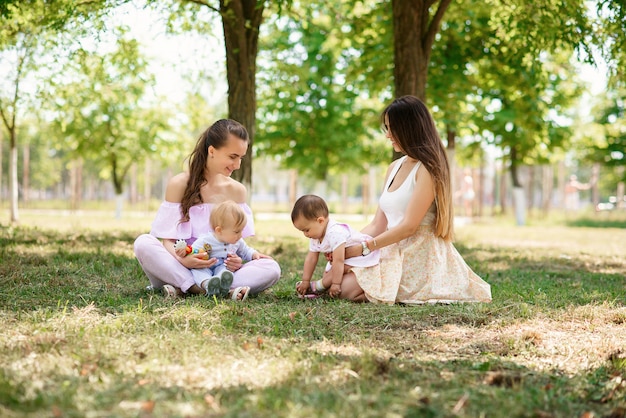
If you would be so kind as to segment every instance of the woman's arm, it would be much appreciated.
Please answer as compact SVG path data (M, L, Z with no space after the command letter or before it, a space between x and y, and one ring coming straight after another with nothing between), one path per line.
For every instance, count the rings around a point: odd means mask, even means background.
M175 240L171 239L163 239L162 242L165 249L177 260L184 266L189 269L194 268L204 268L213 266L217 262L216 258L205 259L206 255L205 253L197 254L189 254L188 256L182 257L178 256L174 248Z
M371 235L374 239L366 241L367 247L373 250L396 243L413 235L416 233L423 219L435 198L432 178L429 172L422 166L417 170L416 177L416 183L402 221L394 227L377 235Z
M372 237L376 237L386 231L388 222L386 217L379 205L371 222L362 229L361 232ZM363 249L362 245L346 247L345 256L346 259L362 255ZM395 164L399 164L399 160L396 160L388 167L383 184L383 188L387 183L390 175ZM372 251L375 248L371 248Z

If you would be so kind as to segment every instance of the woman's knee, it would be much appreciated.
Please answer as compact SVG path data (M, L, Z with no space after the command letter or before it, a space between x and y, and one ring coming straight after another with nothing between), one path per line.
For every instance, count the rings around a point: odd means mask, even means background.
M157 238L152 235L148 234L143 234L138 236L134 242L134 252L137 258L141 258L142 255L149 251L151 246L153 246L156 242L160 243Z

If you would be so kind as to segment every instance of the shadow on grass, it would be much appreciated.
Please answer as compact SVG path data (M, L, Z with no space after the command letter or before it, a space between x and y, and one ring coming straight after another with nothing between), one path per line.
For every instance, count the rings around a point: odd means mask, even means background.
M118 384L102 387L95 398L97 407L91 414L101 411L110 416L133 416L133 410L143 416L188 416L191 407L195 416L254 417L334 416L355 417L379 417L385 415L412 417L485 416L503 416L520 417L585 416L624 417L622 400L626 388L615 387L615 378L626 371L615 367L609 362L593 370L571 376L553 372L542 372L495 358L477 358L473 360L432 361L423 359L418 355L406 358L382 357L365 349L363 353L348 355L309 353L294 353L303 365L269 385L221 387L209 389L181 385L175 382L163 383L148 379L139 385L130 376L116 376ZM18 379L0 369L0 403L11 410L22 413L57 411L68 416L81 416L85 411L82 404L84 387L92 385L89 374L58 376L63 382L52 397L42 389L35 390L35 396L24 401L25 388L14 383ZM204 360L198 359L198 367L211 367Z
M361 417L376 417L387 415L411 417L486 416L506 416L516 417L537 416L584 416L585 412L595 411L599 416L624 417L620 397L626 392L623 388L614 391L615 370L611 367L603 366L591 372L595 378L590 381L587 374L568 376L532 370L507 361L489 360L432 362L419 359L389 359L367 353L353 356L312 356L313 370L304 369L279 385L257 389L238 387L219 392L220 402L229 407L228 416L246 417L275 416L324 416L324 410L333 411L332 416ZM328 379L312 388L309 381L324 375Z
M358 321L367 329L385 328L387 321L423 321L430 326L452 323L480 325L496 314L503 315L502 306L519 303L531 307L529 314L538 309L549 311L575 305L607 303L626 304L624 289L625 266L623 261L573 259L545 256L535 248L513 252L508 249L457 246L473 269L491 285L494 300L492 304L470 304L447 307L429 306L415 308L396 306L355 305L347 302L328 300L301 301L295 296L294 285L300 276L307 247L298 239L265 240L251 239L251 244L261 251L273 255L280 264L283 272L281 281L268 292L254 298L246 309L265 312L257 317L258 327L282 329L283 321L290 320L284 311L310 311L315 320L307 333L329 337L324 331L326 323L342 324ZM149 283L134 256L132 249L135 236L122 233L79 233L68 236L28 228L0 229L0 254L3 261L0 267L0 304L11 311L30 310L68 305L85 306L91 303L108 312L118 312L136 308L139 298L148 298L145 288ZM191 297L186 302L211 307L216 304L201 297ZM328 305L332 306L332 312L328 317L318 314ZM263 304L283 306L264 309ZM320 260L317 271L323 269L324 260ZM242 306L233 307L233 311L244 310ZM354 312L367 312L362 317ZM286 327L288 333L293 332L292 327ZM509 315L521 315L510 311Z
M132 252L134 237L128 234L91 233L67 236L26 229L0 230L0 305L9 319L26 318L38 332L40 314L22 315L34 311L62 311L68 307L94 307L65 317L67 333L22 332L23 340L7 339L6 348L18 359L25 353L70 353L77 358L77 373L53 375L48 386L32 387L8 370L0 370L0 404L16 412L59 411L68 416L82 416L81 403L89 402L90 411L113 415L273 417L278 416L315 416L376 417L387 414L401 416L493 416L550 416L579 416L591 409L599 416L609 416L622 407L625 388L620 382L626 378L624 363L607 364L570 376L558 370L542 371L527 368L510 360L536 348L522 337L510 341L505 337L493 341L493 324L519 321L539 315L557 317L570 307L607 303L624 306L624 264L610 260L567 259L542 253L538 249L458 248L472 267L492 285L494 301L490 304L429 305L417 307L358 304L330 299L300 300L293 294L307 248L300 239L251 240L251 245L275 257L283 269L283 278L276 286L244 303L214 301L200 296L174 301L144 291L148 282ZM168 348L168 337L192 345L194 352L217 340L216 350L224 355L222 344L234 350L228 359L246 355L248 360L266 356L292 362L298 366L270 385L222 387L211 390L151 376L153 368L159 373L167 368L153 361L164 348L149 345L157 333ZM93 335L107 341L110 334L122 347L126 338L141 337L126 349L123 372L115 368L120 351L98 351L97 347L82 347L81 326L93 323ZM452 336L437 339L436 333L449 333L461 327L468 333L480 333L475 339ZM215 365L201 357L192 356L194 370L199 366L210 371ZM624 315L614 317L614 323L626 324Z

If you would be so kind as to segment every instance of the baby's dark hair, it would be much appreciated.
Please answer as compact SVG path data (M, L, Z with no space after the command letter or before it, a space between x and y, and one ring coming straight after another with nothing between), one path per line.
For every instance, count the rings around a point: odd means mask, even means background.
M318 196L309 194L301 196L296 202L291 213L292 223L301 216L308 220L313 220L319 217L329 217L329 210L325 200Z

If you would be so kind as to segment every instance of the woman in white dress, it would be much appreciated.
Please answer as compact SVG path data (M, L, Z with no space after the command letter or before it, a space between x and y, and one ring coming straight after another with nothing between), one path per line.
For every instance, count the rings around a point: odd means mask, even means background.
M491 286L472 271L453 245L453 204L450 171L446 151L436 129L433 119L423 102L412 96L403 96L393 101L383 112L381 116L385 132L395 151L405 155L391 164L387 171L385 183L374 219L361 231L373 238L346 249L346 258L366 254L377 249L381 250L380 263L372 267L361 268L355 267L342 280L341 297L352 300L391 304L398 303L410 304L468 302L491 302Z

